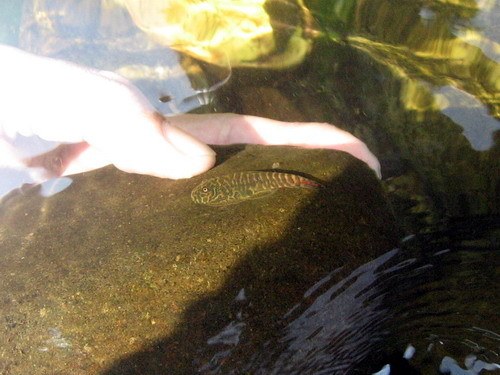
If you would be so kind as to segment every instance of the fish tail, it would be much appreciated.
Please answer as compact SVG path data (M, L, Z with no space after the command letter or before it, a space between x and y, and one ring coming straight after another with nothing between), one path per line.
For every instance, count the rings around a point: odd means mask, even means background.
M280 173L280 179L282 179L282 187L291 187L314 188L318 188L324 186L319 183L315 181L299 175L291 174L286 174Z
M313 189L325 187L322 184L313 180L302 177L298 177L300 181L299 186L306 188L311 188Z

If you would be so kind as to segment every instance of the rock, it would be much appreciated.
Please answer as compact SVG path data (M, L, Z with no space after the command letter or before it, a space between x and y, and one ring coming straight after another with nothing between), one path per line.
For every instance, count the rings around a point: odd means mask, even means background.
M235 348L231 360L235 363L249 357L254 350L279 331L282 318L304 295L313 284L340 267L349 271L396 245L399 233L376 176L363 163L342 152L271 146L235 146L217 149L220 160L217 166L203 175L188 180L170 181L147 176L127 174L110 167L76 176L70 188L49 198L41 198L35 188L4 203L0 227L0 286L0 309L4 325L4 334L0 335L1 359L0 372L8 374L88 373L133 374L137 368L147 374L194 373L210 360L213 348L224 344ZM204 179L237 171L271 169L297 172L324 182L324 189L284 189L265 197L228 206L216 207L193 204L190 191Z

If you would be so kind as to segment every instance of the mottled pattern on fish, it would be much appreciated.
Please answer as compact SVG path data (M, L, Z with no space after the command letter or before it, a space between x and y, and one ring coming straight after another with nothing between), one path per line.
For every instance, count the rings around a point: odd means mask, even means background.
M212 178L204 181L193 189L191 194L192 200L196 203L217 206L227 205L241 202L245 200L258 198L272 193L281 188L317 188L323 186L314 181L301 176L289 173L274 172L268 171L248 171L246 172L239 172L229 175Z

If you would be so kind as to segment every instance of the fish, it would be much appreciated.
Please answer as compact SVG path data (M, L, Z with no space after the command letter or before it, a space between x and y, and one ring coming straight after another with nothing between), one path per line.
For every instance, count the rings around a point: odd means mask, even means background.
M324 186L317 182L302 176L291 173L276 172L270 171L245 171L204 180L192 190L191 195L192 200L196 203L212 206L221 206L239 203L247 200L260 198L269 195L282 188L297 188L316 189Z

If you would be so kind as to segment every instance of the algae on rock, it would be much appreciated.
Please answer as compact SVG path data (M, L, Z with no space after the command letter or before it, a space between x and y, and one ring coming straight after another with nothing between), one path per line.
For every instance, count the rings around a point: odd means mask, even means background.
M249 348L256 348L279 331L281 317L299 300L310 286L339 267L351 270L391 248L399 238L396 227L376 176L363 163L344 153L328 150L312 150L289 147L237 146L218 149L219 165L202 176L176 181L123 173L111 167L76 176L68 189L49 198L39 197L35 189L6 202L2 215L0 245L3 250L0 259L2 293L0 311L8 323L0 341L5 371L10 374L60 372L71 370L73 374L106 373L131 373L138 365L148 373L193 373L194 359L203 360L199 349L234 316L234 299L243 293L251 304L251 314L245 320L245 341L232 359L247 357ZM324 190L283 189L270 196L225 207L214 207L193 204L190 191L204 179L238 171L274 168L312 175L326 184Z

